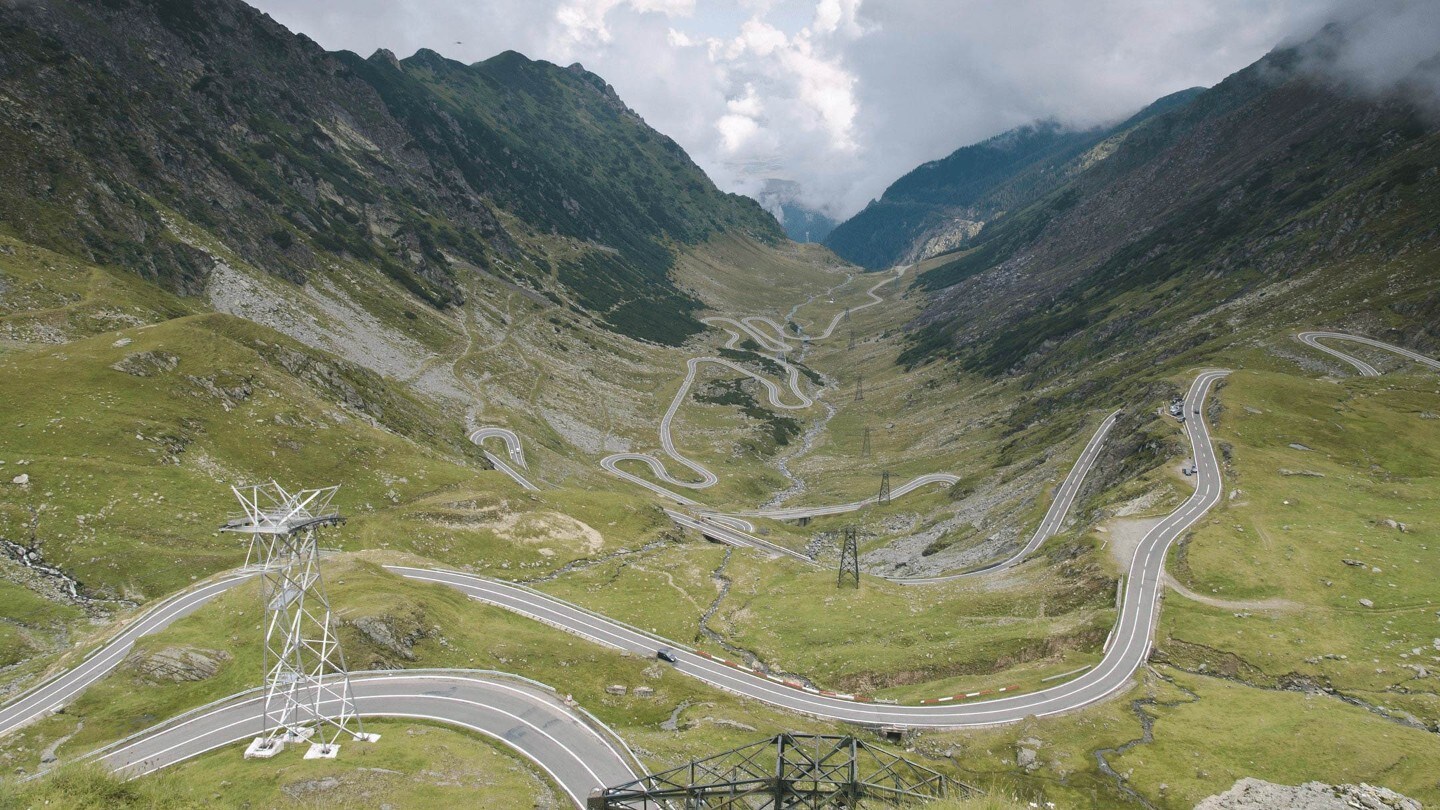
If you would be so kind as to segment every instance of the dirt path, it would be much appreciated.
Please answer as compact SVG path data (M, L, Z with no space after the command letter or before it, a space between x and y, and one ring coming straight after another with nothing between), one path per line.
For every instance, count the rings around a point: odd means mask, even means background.
M1164 518L1158 517L1127 518L1115 518L1102 527L1107 549L1122 570L1128 570L1135 549L1148 532ZM1192 591L1176 580L1168 572L1164 574L1166 586L1184 598L1206 605L1232 611L1287 612L1299 610L1303 605L1281 598L1258 600L1230 600L1205 595Z
M1185 598L1207 605L1223 609L1236 611L1281 612L1292 612L1303 608L1301 604L1281 598L1275 598L1260 600L1234 600L1222 599L1197 593L1187 588L1173 578L1170 574L1165 573L1165 582L1168 587Z

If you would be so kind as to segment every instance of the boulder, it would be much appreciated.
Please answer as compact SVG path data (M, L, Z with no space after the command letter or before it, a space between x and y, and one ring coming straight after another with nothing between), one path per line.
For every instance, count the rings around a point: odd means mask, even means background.
M145 351L131 354L110 366L114 370L139 377L148 377L173 370L178 366L179 358L175 355L161 351Z
M1361 784L1330 785L1318 782L1311 782L1296 786L1279 785L1252 778L1242 778L1227 792L1203 799L1194 810L1423 810L1420 802L1385 788Z
M141 650L132 652L126 659L125 665L145 680L156 684L168 682L193 682L207 679L215 675L222 664L230 659L231 655L226 651L179 646L170 646L152 651Z
M1367 608L1373 608L1374 604L1372 600L1366 598L1362 598L1358 600L1360 605Z
M627 686L616 684L607 686L605 690L607 694L618 696L624 696L627 692Z
M1038 755L1038 750L1041 745L1040 741L1034 738L1027 738L1017 741L1017 747L1016 764L1028 773L1032 773L1041 767Z
M360 632L364 638L392 655L407 661L417 660L413 649L416 643L432 635L432 631L425 626L425 615L418 607L407 611L396 611L399 615L392 613L351 618L345 622Z

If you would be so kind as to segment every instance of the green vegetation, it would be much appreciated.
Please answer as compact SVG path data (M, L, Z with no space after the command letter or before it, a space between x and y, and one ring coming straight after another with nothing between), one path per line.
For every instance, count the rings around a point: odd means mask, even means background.
M1093 373L1097 359L1130 377L1157 365L1177 368L1180 357L1220 357L1244 346L1250 332L1329 322L1411 323L1412 311L1435 311L1434 283L1404 251L1434 252L1434 176L1440 160L1440 136L1405 104L1372 106L1338 94L1301 112L1295 102L1316 92L1291 51L1281 50L1183 104L1131 127L1102 160L1077 157L1065 173L1072 179L1020 199L953 255L934 262L917 277L917 286L934 292L965 282L968 291L927 312L900 359L909 367L944 357L988 378L1027 375L1031 383ZM1248 159L1201 172L1181 168L1186 155L1246 154ZM1357 245L1395 245L1393 252L1356 261ZM1000 267L1016 277L992 284Z
M1340 385L1269 373L1233 374L1223 394L1225 409L1217 436L1229 449L1231 498L1187 542L1172 569L1191 590L1228 600L1283 599L1297 607L1284 611L1237 611L1171 598L1163 615L1161 653L1181 667L1222 672L1265 689L1315 683L1377 711L1434 728L1440 721L1440 680L1425 674L1440 669L1440 587L1432 574L1440 565L1440 522L1432 505L1440 500L1440 421L1421 416L1436 405L1440 387L1432 373L1355 379Z
M486 737L449 726L419 722L371 720L365 730L381 734L384 745L347 746L343 759L319 760L288 758L277 766L262 768L241 758L233 748L211 752L165 772L128 782L96 765L66 765L44 779L20 785L0 781L0 807L48 807L71 810L102 807L159 810L216 806L239 807L275 806L296 801L308 806L381 803L397 801L447 803L497 810L526 806L556 806L569 799L538 769L506 747Z
M37 68L11 71L0 86L27 114L0 123L0 149L8 181L0 185L0 231L61 252L91 258L190 295L203 290L214 259L175 232L189 222L224 244L245 263L295 283L329 275L335 262L363 262L388 280L387 286L439 311L460 305L475 269L521 284L564 306L570 297L604 325L635 338L674 345L701 329L690 314L700 305L671 281L677 250L725 232L776 244L783 237L776 221L751 199L721 192L673 141L647 127L598 76L507 53L469 67L423 50L402 63L387 55L328 54L241 3L222 4L199 14L163 6L138 12L66 3L62 14L20 17L7 28L6 47L17 65L46 66L48 78L39 82ZM184 75L157 67L143 55L156 52L182 54L198 68ZM55 134L83 130L83 139Z
M1052 120L1025 125L956 151L942 159L924 164L892 183L880 198L839 226L824 241L841 257L871 269L893 266L921 243L929 231L957 214L982 222L1005 216L1005 212L1047 193L1076 172L1076 164L1085 165L1086 153L1113 139L1122 139L1132 128L1157 115L1190 102L1202 91L1197 87L1164 97L1118 125L1073 131Z
M768 408L762 407L747 387L750 378L716 380L691 397L698 403L736 407L746 416L760 423L759 432L765 445L755 450L762 453L767 448L771 450L787 445L801 430L800 422L793 418L780 415Z
M1404 726L1324 694L1255 689L1221 677L1198 675L1163 666L1143 669L1136 686L1113 700L1078 713L1026 721L1010 727L922 735L912 743L922 752L947 752L963 780L1044 805L1105 808L1137 804L1136 793L1153 806L1167 810L1188 810L1204 797L1229 789L1238 779L1249 776L1289 785L1310 781L1382 784L1430 805L1440 794L1434 775L1440 763L1440 748L1432 733ZM1016 762L1022 747L1035 751L1037 766L1028 772ZM1113 773L1100 769L1101 756Z

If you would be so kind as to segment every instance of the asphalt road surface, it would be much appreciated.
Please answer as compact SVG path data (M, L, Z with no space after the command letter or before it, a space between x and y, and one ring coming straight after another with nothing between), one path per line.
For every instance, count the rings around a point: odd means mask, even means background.
M1362 344L1390 352L1435 369L1440 370L1440 361L1431 358L1401 347L1364 337L1341 333L1321 331L1308 331L1300 333L1296 336L1298 340L1318 350L1340 359L1356 368L1362 376L1379 376L1379 371L1367 362L1339 350L1320 344L1321 339Z
M660 646L672 647L677 657L676 669L722 689L783 708L827 719L866 724L921 728L962 728L1014 722L1029 716L1043 716L1071 711L1095 703L1126 687L1133 673L1148 657L1161 594L1164 559L1168 547L1218 502L1223 488L1220 469L1204 418L1188 418L1185 425L1196 458L1195 493L1151 530L1138 545L1125 578L1123 599L1111 643L1100 663L1073 680L1036 692L980 701L911 706L858 702L852 696L836 695L792 685L697 654L680 645L524 587L459 572L392 566L391 570L409 578L445 584L479 600L516 612L598 643L642 655L653 655ZM1203 371L1193 383L1186 398L1186 413L1204 409L1207 393L1229 371Z
M76 666L57 675L26 691L0 708L0 737L70 701L92 683L104 677L124 659L138 638L163 629L175 621L193 612L215 597L247 579L249 574L242 572L229 572L166 599L132 619L117 635Z
M499 427L483 427L472 432L468 438L471 442L481 447L484 454L496 469L506 474L528 491L540 491L538 487L525 478L515 467L526 468L526 463L522 445L519 437L514 431ZM506 446L508 461L501 458L483 448L483 442L493 438L501 439Z
M350 679L356 710L359 715L429 720L449 724L491 737L538 764L581 808L592 789L638 778L627 750L613 734L587 721L558 696L540 688L502 676L460 672L415 673L401 671L389 673L357 674ZM224 705L188 714L101 752L94 759L129 776L141 776L224 746L261 735L263 692L258 689ZM383 739L377 743L346 741L342 736L340 747L372 745L405 746L404 739Z
M649 656L660 646L670 646L677 655L676 669L717 687L809 715L863 724L955 728L990 725L1071 711L1097 702L1124 688L1148 656L1159 608L1164 560L1168 547L1220 500L1224 485L1204 416L1206 395L1229 372L1215 369L1199 373L1185 397L1186 429L1196 464L1195 493L1147 534L1134 551L1124 580L1121 609L1101 663L1074 679L1037 692L969 702L962 696L937 705L904 706L874 703L783 682L699 655L688 648L529 589L460 572L400 567L391 569L412 579L442 583L476 598L560 628L592 641ZM355 676L356 701L362 714L423 718L452 723L497 737L541 765L581 805L589 787L626 781L635 775L622 745L546 691L497 676L462 672L400 673ZM7 733L64 704L119 664L138 637L160 630L251 575L242 571L219 576L169 598L136 617L112 639L76 666L36 686L0 708L0 734ZM144 773L257 734L259 722L258 694L249 693L221 706L184 715L98 753L103 762L132 774ZM1025 549L996 568L1019 561L1058 527L1107 427L1102 426L1058 492L1049 514ZM1312 342L1317 339L1351 340L1386 349L1440 370L1440 362L1399 348L1355 336L1316 332L1300 339L1354 365L1362 373L1377 371L1356 358Z

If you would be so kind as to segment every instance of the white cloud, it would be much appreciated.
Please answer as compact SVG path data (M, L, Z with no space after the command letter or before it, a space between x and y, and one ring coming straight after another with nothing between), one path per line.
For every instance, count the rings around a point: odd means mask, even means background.
M753 84L746 84L744 96L727 101L727 108L733 113L753 118L761 117L763 110L763 104Z
M852 93L856 80L841 64L839 60L822 58L815 53L807 37L802 36L782 55L781 62L795 79L798 97L803 104L818 117L818 124L829 136L831 148L839 152L850 153L856 149L853 130L858 107Z
M855 38L863 34L865 29L858 20L858 14L862 0L819 0L816 6L813 27L816 32L824 34L839 34L846 37Z
M757 19L752 18L743 24L740 32L727 54L732 60L748 53L760 57L768 57L789 44L789 39L784 32Z
M751 117L734 113L726 113L716 123L716 129L721 134L722 146L726 153L733 155L741 152L760 130L759 124Z
M606 24L607 16L617 8L627 8L640 13L659 13L668 17L687 16L694 13L695 0L567 0L554 12L554 18L565 30L566 45L574 46L592 39L603 44L612 43L612 35Z
M993 0L485 0L251 0L282 22L330 47L367 52L383 46L403 55L425 46L468 62L509 49L563 64L578 60L603 77L653 126L676 139L724 189L754 193L767 175L800 182L804 202L838 215L850 214L908 169L995 133L1038 118L1055 117L1081 125L1116 119L1171 91L1216 82L1261 56L1286 35L1308 35L1338 9L1391 5L1400 10L1347 56L1350 75L1378 81L1435 42L1436 0L1033 0L998 3Z

